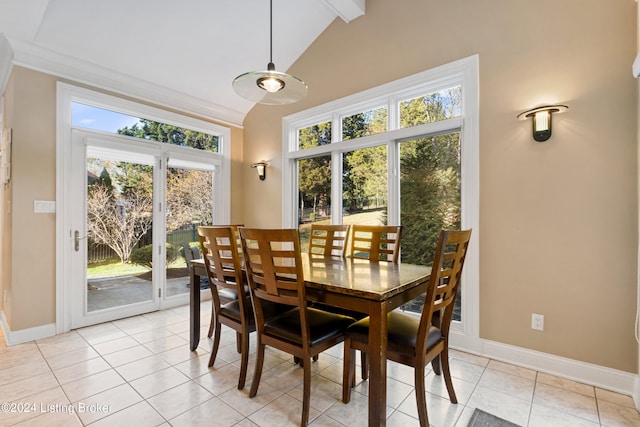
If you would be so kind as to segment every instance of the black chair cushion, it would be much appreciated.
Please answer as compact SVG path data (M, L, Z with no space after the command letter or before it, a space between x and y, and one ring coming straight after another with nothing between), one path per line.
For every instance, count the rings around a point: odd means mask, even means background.
M310 345L313 346L319 343L336 337L342 334L347 327L353 323L355 319L351 317L332 313L313 308L307 308L310 333ZM298 345L302 345L301 336L301 322L299 308L295 308L265 323L265 333L285 340Z
M262 306L263 314L265 319L270 319L292 310L290 306L263 301ZM221 306L220 315L234 320L239 323L241 322L241 316L239 302L237 299ZM247 296L245 305L248 309L248 325L251 331L255 330L255 323L251 299Z
M420 318L416 316L406 314L400 311L396 310L387 314L388 342L388 350L400 353L411 355L415 354L416 341ZM359 341L364 343L368 343L369 325L370 318L367 317L352 324L345 332L352 340ZM440 329L431 325L427 342L428 348L435 344L442 336Z

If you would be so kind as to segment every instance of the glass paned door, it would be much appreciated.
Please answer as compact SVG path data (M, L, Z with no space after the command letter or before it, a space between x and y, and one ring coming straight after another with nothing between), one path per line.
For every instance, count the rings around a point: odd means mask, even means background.
M166 298L189 293L190 282L189 278L188 265L189 260L200 258L200 248L197 227L201 225L209 225L213 223L213 171L195 170L169 166L167 170L166 187ZM201 282L201 289L209 288L208 278Z
M73 242L72 256L73 286L72 327L79 327L154 310L159 306L158 285L151 268L157 258L153 239L154 207L154 173L156 157L149 153L118 149L118 143L110 138L74 132L72 151L74 181L71 192L74 206L72 238Z

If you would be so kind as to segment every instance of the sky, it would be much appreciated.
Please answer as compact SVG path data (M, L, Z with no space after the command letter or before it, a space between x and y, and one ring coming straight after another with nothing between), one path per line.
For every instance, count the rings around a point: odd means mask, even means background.
M117 133L117 130L125 127L129 127L138 122L138 118L82 104L74 102L72 104L72 125L81 127L113 133Z

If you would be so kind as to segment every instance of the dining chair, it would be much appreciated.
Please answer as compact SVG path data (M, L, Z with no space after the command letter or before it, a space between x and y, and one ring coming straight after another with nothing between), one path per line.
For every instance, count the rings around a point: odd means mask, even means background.
M234 300L238 300L238 295L234 289L221 287L217 291L220 298L220 303L225 304ZM243 224L233 224L229 225L219 225L216 227L231 227L236 237L236 241L238 249L238 252L241 256L242 252L239 235L238 228L243 226ZM210 321L209 329L207 334L208 338L211 338L213 334L215 326L214 307L215 302L212 299L212 315ZM238 338L237 343L238 351L240 354L240 341ZM248 287L247 289L247 296L248 294Z
M423 308L420 318L397 309L387 315L387 359L413 367L414 371L415 390L420 426L429 426L426 403L425 374L425 365L438 357L451 403L457 403L450 372L448 357L449 331L453 314L454 304L460 284L460 279L472 230L454 231L442 230L439 237ZM364 353L368 352L369 316L351 325L345 332L343 370L343 403L349 402L351 390L355 383L355 348ZM441 375L439 370L434 369L435 374Z
M333 225L312 223L309 236L309 246L308 253L311 257L315 255L345 257L348 246L348 241L350 229L350 225Z
M353 224L352 228L350 248L350 257L357 258L367 259L371 261L385 261L398 263L399 257L402 230L402 226L368 225Z
M245 265L255 316L258 341L254 376L249 396L256 397L263 368L266 345L288 353L300 360L304 372L301 425L306 427L309 418L311 367L311 358L343 341L343 331L356 320L347 316L331 313L307 306L305 286L301 259L298 229L255 229L241 228L240 232L244 255ZM290 306L291 310L277 317L270 319L265 319L264 306L268 301Z
M208 364L209 368L214 365L219 346L222 324L236 331L237 350L241 355L241 365L238 383L238 389L242 389L245 383L249 353L249 334L256 330L252 307L248 288L243 277L240 255L237 246L237 227L231 226L206 226L198 227L198 231L206 270L211 285L212 305L213 344ZM268 303L263 308L266 317L270 318L280 314L290 308ZM226 290L238 295L236 299L223 303L219 293Z

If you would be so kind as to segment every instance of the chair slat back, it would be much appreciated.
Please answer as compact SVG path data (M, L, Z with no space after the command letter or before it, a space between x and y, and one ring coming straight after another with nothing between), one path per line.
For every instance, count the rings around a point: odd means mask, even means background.
M303 272L301 262L298 229L255 229L241 228L240 232L247 275L253 296L267 301L294 306L303 306L305 299Z
M426 352L429 327L434 323L434 314L439 313L440 318L436 321L442 332L443 336L447 336L453 315L454 304L460 285L460 281L471 235L471 230L442 230L439 236L424 306L422 313L418 335L418 348L422 347Z
M350 225L334 225L320 224L312 223L309 238L309 255L335 256L340 257L345 257L348 246L348 241Z
M350 251L351 258L360 258L367 259L371 261L384 261L398 263L399 257L402 230L401 226L354 225L352 227Z
M241 267L241 259L237 244L237 227L231 225L227 226L204 226L198 227L198 231L202 253L208 277L212 288L215 286L219 287L228 288L239 291L239 294L244 294L244 286Z

